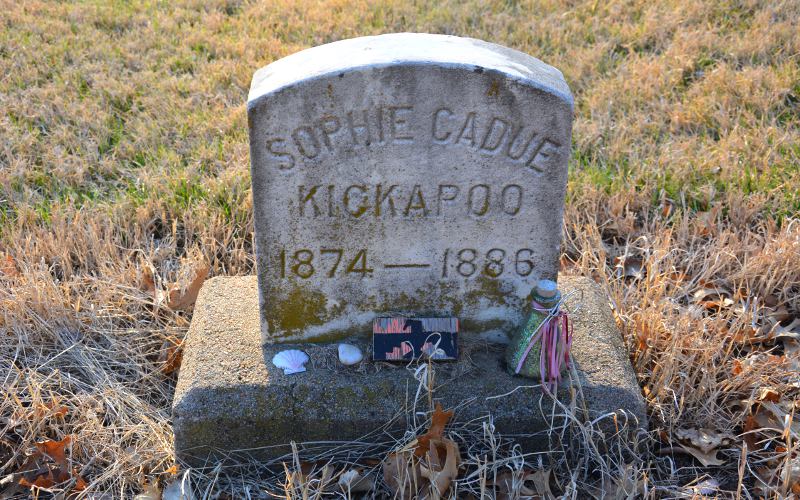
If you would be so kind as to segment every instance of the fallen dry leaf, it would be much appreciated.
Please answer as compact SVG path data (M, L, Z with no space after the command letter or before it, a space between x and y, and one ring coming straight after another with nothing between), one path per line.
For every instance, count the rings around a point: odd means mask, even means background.
M800 341L793 339L782 339L782 343L784 348L784 353L788 356L792 357L800 354Z
M624 467L619 469L617 474L608 480L604 481L601 488L596 488L590 493L598 500L624 500L643 497L645 493L645 483L642 477L634 468L632 464L625 464Z
M521 470L519 471L511 471L505 472L499 475L494 483L497 495L496 496L497 500L509 500L534 496L537 494L536 490L526 487L526 479L532 475L532 472L527 470Z
M429 439L429 450L420 464L420 472L422 476L430 481L430 491L429 498L433 498L438 499L449 489L451 484L458 476L458 469L460 456L457 444L453 441L446 438L440 440L436 439Z
M762 387L759 392L758 401L765 401L778 402L780 399L780 394L774 388L768 387Z
M733 294L727 288L714 283L714 282L701 279L698 283L698 287L692 295L693 300L697 303L709 299L722 296L727 296L729 297Z
M76 482L74 489L80 491L85 490L88 485L88 484L78 473L76 469L72 469L72 476L75 478Z
M643 277L644 260L638 256L622 256L614 258L615 266L615 273L617 277L624 278L630 278L639 279Z
M175 285L170 289L166 304L170 309L180 311L187 311L192 309L202 286L208 275L210 268L208 265L203 265L198 269L192 282L184 289Z
M424 486L421 475L419 463L414 454L407 450L389 454L383 466L384 481L393 493L394 498L416 498Z
M374 478L369 475L363 475L363 469L351 469L341 474L337 483L341 490L346 493L362 493L370 491L374 488Z
M174 341L167 339L162 346L159 357L159 362L161 366L161 372L165 375L171 375L179 370L182 360L182 354L183 348L181 339Z
M396 497L405 498L439 499L457 477L460 457L457 443L443 436L445 427L454 413L452 410L444 411L438 402L431 416L431 424L427 432L402 449L389 455L383 465L384 480Z
M551 469L540 469L525 477L525 481L532 481L537 492L543 499L547 500L556 499L550 488L550 483Z
M759 336L759 331L747 325L745 325L734 332L732 336L733 341L740 344L756 344L768 340L767 337ZM715 310L722 309L718 306L714 306Z
M742 366L743 370L757 369L757 367L774 365L777 366L783 366L786 361L785 357L771 354L767 354L760 352L753 352L743 359L740 362Z
M706 300L699 303L704 309L714 311L718 311L725 308L731 307L734 303L732 299L725 297L721 297L716 300Z
M417 457L421 457L425 455L429 449L430 446L429 441L432 439L441 439L443 436L444 428L454 413L453 410L443 411L440 403L437 403L431 418L431 425L428 431L417 439L418 443L414 453Z
M36 418L53 417L65 417L68 413L68 408L60 403L59 398L53 397L50 402L42 403L38 407L34 414Z
M800 491L800 457L795 457L788 461L782 460L775 462L767 462L767 466L759 467L754 469L759 480L756 485L756 491L762 496L766 498L790 498L794 499Z
M35 443L37 450L41 453L46 455L59 464L66 464L66 452L67 448L71 443L72 437L68 435L59 441L48 440Z
M726 462L717 458L717 449L721 446L727 445L734 437L728 433L719 432L709 429L688 429L678 428L674 433L678 440L678 443L685 451L693 456L705 466L715 466L724 464Z
M20 479L19 484L26 487L51 488L56 485L74 480L71 490L80 491L87 487L87 482L80 476L75 468L70 469L67 463L67 451L72 445L73 437L69 435L58 441L48 440L35 443L38 455L50 458L55 463L47 464Z
M33 487L47 489L51 488L61 481L56 481L52 471L47 471L47 472L37 476L31 481L24 477L20 479L19 484L25 487Z
M775 321L771 321L773 325L773 332L776 338L782 339L783 338L791 338L796 340L800 340L800 318L794 318L792 322L784 326L779 323Z
M777 404L771 401L762 401L754 414L755 422L759 425L761 429L774 431L781 434L782 438L791 438L791 441L797 441L800 437L800 420L794 417L793 409L784 407L792 403Z
M767 294L763 299L764 304L768 307L773 308L774 308L778 306L780 301L779 300L778 296L777 296L773 294Z
M20 485L26 487L33 487L47 489L53 488L56 485L67 482L74 479L74 484L71 489L77 491L81 491L87 488L87 482L78 474L77 470L73 468L70 474L64 465L53 468L41 469L35 472L31 475L25 475L19 481Z
M143 268L143 274L140 285L141 290L148 293L155 294L156 289L153 271L151 269L148 265Z
M700 288L695 291L692 296L693 301L704 309L710 311L718 311L722 309L731 307L735 302L730 298L731 292L724 288L715 286L709 283L701 282Z
M753 450L757 449L758 443L758 439L755 433L760 427L758 423L753 415L748 415L743 426L743 438L749 450Z
M550 500L555 498L550 487L550 481L551 471L547 469L532 470L527 469L521 470L505 472L497 476L497 479L494 484L497 491L497 500L510 500L534 498Z
M781 305L767 313L767 318L772 321L779 323L787 321L792 318L792 316L784 305Z
M15 262L15 261L11 255L6 254L0 261L0 274L9 277L16 277L20 274Z

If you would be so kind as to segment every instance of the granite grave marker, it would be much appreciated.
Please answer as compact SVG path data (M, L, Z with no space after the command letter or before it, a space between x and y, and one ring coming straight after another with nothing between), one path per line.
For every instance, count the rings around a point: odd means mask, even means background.
M173 405L176 456L182 462L202 467L223 459L290 457L295 442L300 456L314 456L321 448L350 449L342 441L383 439L384 434L404 435L409 396L420 383L409 369L374 367L368 355L360 368L327 365L325 358L336 355L337 343L306 343L342 338L367 353L375 317L380 331L388 331L379 318L405 316L458 317L459 349L470 353L455 362L438 364L433 400L456 410L455 419L472 422L489 417L496 431L520 444L526 452L547 449L550 426L561 426L563 412L541 390L524 386L504 369L502 351L470 336L495 332L503 339L523 322L525 299L538 278L556 279L571 133L572 97L559 71L523 53L482 41L429 34L394 34L340 41L306 50L272 63L254 74L248 105L258 276L217 276L205 282L199 294L186 340ZM605 294L591 279L565 276L559 282L576 325L571 357L586 417L603 420L609 435L621 435L622 412L646 428L645 405ZM270 361L284 349L304 349L310 358L306 372L287 374ZM569 399L575 388L561 384L558 398Z
M571 133L573 99L560 71L526 54L479 40L428 34L393 34L340 41L308 49L274 62L255 73L248 100L252 175L262 335L264 343L335 339L358 331L368 335L373 317L389 312L459 316L466 330L519 327L523 301L538 278L556 279Z

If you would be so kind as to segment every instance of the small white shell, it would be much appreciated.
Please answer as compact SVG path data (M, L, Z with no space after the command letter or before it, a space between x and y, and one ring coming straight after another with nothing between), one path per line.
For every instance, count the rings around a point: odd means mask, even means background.
M281 351L274 355L271 362L277 367L283 369L286 375L307 371L304 365L309 360L309 356L302 351L293 349Z
M340 362L345 365L348 366L354 365L358 363L363 359L363 355L361 350L356 346L349 344L338 344L338 354Z

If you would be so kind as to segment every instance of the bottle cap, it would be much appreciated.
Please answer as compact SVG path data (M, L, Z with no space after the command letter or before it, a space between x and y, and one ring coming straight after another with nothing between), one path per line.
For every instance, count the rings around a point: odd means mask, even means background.
M539 296L543 298L551 298L555 297L558 291L557 289L557 285L554 281L543 279L537 282L535 286L535 293Z

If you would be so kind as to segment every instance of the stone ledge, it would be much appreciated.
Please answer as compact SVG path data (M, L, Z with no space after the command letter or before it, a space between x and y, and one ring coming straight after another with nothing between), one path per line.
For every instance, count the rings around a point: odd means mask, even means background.
M270 364L275 351L290 348L290 344L261 345L256 276L212 278L201 289L186 342L173 407L176 456L179 460L194 466L206 465L221 457L241 452L263 460L286 454L289 442L353 441L381 428L403 411L406 402L413 399L418 383L405 367L370 361L369 338L350 340L361 345L368 359L358 367L343 367L336 362L336 344L307 344L300 347L311 355L306 372L288 376ZM516 437L525 451L542 451L547 446L546 432L553 403L539 388L525 388L496 399L520 386L536 385L532 380L509 376L503 368L502 348L478 340L475 332L463 332L460 338L463 354L458 362L436 364L436 388L433 398L447 408L455 407L467 399L474 398L472 403L460 406L454 419L462 422L492 416L496 430L505 437ZM640 427L647 428L645 404L606 298L598 286L587 278L562 276L559 282L561 292L579 291L571 300L573 307L580 301L581 306L573 316L575 335L572 354L589 419L621 410L638 419ZM394 420L385 430L402 434L407 422ZM560 400L568 400L570 388L563 384L559 391Z

